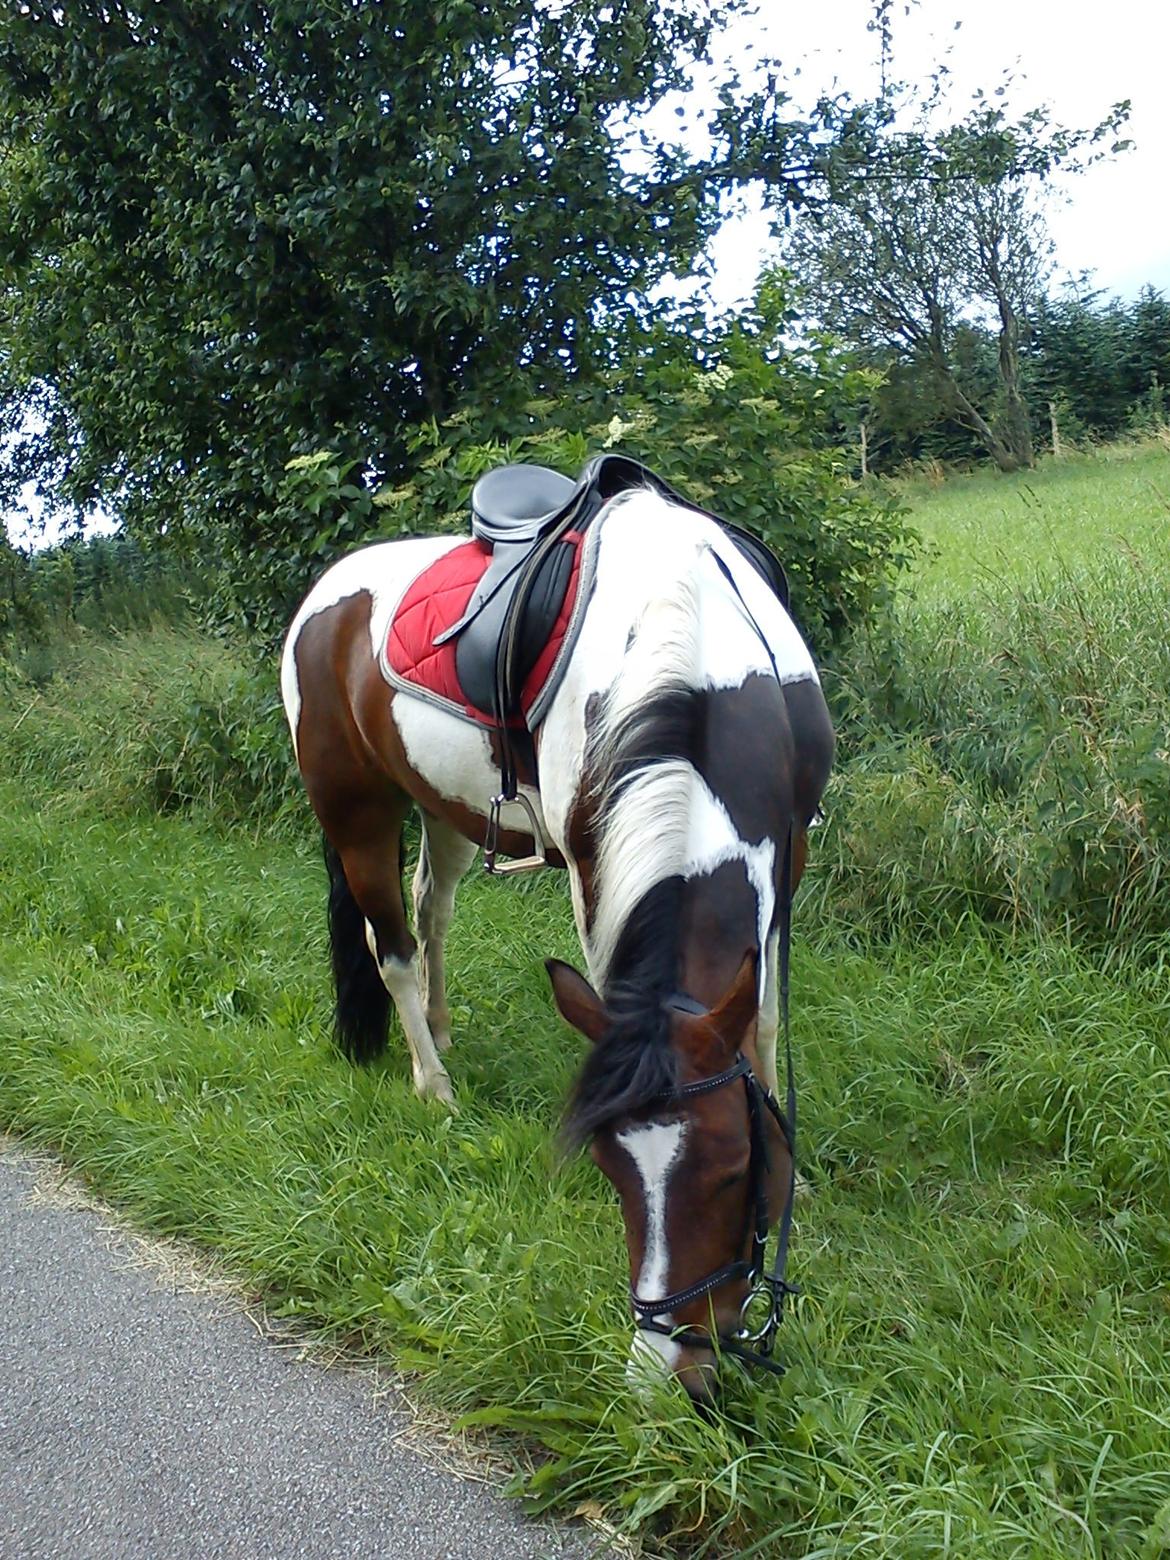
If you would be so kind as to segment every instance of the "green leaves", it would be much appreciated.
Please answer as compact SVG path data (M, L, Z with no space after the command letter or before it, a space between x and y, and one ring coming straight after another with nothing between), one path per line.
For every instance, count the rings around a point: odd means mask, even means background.
M687 273L720 219L719 195L758 175L790 193L814 125L786 117L775 71L762 64L755 88L724 72L705 151L680 121L660 131L648 113L673 92L689 122L691 74L740 5L704 0L624 0L619 13L595 0L556 7L532 0L321 8L304 0L124 10L81 0L64 12L36 0L0 18L0 433L25 429L0 485L0 499L31 477L63 507L100 502L140 534L166 534L223 581L217 621L244 622L266 635L325 555L351 541L371 514L366 495L414 481L416 430L468 410L482 419L479 444L524 437L526 400L553 396L575 438L588 424L573 398L593 396L656 307L645 302L665 276ZM346 473L309 491L284 477L288 458L328 447Z

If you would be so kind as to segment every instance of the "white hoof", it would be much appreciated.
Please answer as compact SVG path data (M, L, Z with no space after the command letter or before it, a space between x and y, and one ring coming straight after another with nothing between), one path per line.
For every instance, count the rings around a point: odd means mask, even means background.
M453 1090L449 1076L444 1069L416 1080L416 1089L420 1097L434 1099L446 1106L453 1112L457 1110Z

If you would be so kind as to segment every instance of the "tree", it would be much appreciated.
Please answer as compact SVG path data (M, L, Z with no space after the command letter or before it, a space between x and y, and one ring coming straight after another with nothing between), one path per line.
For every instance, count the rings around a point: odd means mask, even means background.
M621 320L647 314L647 293L667 273L688 271L720 218L720 196L754 176L783 185L808 160L813 139L842 134L828 103L817 121L790 121L774 75L752 93L724 79L706 156L690 155L645 118L707 56L714 34L745 0L389 0L374 7L345 0L27 1L0 16L0 429L18 434L0 502L27 478L77 508L99 501L137 528L188 537L204 558L221 553L233 571L289 538L273 531L278 486L289 455L329 444L351 463L352 483L368 490L405 472L414 427L466 407L493 409L582 380L609 364Z
M1059 408L1062 427L1067 435L1112 438L1145 421L1158 422L1157 411L1170 378L1170 303L1154 288L1146 287L1130 304L1085 289L1082 283L1047 300L1036 316L1029 347L1030 375L1038 398Z
M1029 325L1044 299L1051 254L1037 185L1056 169L1083 166L1085 150L1116 130L1129 110L1122 104L1094 131L1074 132L1052 126L1043 111L1034 111L1013 124L1001 109L981 101L967 118L938 134L921 122L911 130L888 129L877 145L874 161L834 177L828 200L810 205L792 231L785 258L803 285L811 317L874 362L910 364L930 385L940 414L968 427L1004 471L1032 465L1030 422L1022 382L1023 342ZM995 404L977 399L959 369L956 350L965 329L984 323L990 324L998 348Z

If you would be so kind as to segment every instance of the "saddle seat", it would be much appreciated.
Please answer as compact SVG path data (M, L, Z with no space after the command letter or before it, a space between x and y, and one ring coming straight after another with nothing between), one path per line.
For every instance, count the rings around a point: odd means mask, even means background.
M555 470L537 465L515 464L498 468L483 475L476 483L471 496L471 527L473 536L495 548L534 541L574 495L578 484Z

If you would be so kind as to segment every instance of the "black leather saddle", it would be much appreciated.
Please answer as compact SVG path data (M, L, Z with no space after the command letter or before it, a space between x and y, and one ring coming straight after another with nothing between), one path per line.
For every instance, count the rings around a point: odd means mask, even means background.
M789 590L782 566L759 537L690 503L664 480L630 457L605 453L588 461L576 482L549 468L535 465L508 465L488 472L477 481L471 495L472 535L492 548L492 557L461 618L436 638L435 645L457 638L456 671L467 700L502 726L517 719L521 689L546 644L564 601L572 571L575 547L565 533L584 531L604 506L622 491L648 487L675 503L715 519L787 608Z

